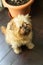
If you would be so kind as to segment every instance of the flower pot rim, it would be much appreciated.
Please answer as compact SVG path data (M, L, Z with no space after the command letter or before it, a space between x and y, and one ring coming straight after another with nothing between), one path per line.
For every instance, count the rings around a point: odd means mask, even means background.
M10 8L8 7L16 9L21 9L31 5L34 1L35 0L31 0L26 3L22 5L16 6L11 5L6 2L6 0L2 0L2 2L4 6L5 7Z

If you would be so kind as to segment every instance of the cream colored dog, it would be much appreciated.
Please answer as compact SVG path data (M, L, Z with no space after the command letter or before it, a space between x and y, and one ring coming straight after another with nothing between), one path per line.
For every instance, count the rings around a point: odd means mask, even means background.
M1 27L2 31L5 35L5 38L8 44L9 43L11 45L15 53L18 54L22 51L20 48L21 45L25 45L29 48L27 49L31 49L35 46L34 45L32 42L32 25L30 21L31 21L30 17L27 13L27 15L23 16L25 15L18 15L18 16L14 18L8 23L7 28L6 28L3 26Z

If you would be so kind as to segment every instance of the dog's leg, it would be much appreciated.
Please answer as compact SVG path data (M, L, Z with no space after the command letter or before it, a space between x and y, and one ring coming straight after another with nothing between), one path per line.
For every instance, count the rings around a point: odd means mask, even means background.
M15 45L12 45L12 47L15 53L18 54L22 52L21 47L20 49L17 45L13 44Z
M27 49L33 49L35 45L31 42L29 43L28 43L25 45L29 48Z
M17 54L21 53L23 51L17 47L18 48L13 48L14 52Z

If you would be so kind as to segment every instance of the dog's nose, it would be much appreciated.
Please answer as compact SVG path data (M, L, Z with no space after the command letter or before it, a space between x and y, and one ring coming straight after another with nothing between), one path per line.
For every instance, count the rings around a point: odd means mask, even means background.
M25 34L25 30L24 27L21 27L20 32L21 35L24 35Z

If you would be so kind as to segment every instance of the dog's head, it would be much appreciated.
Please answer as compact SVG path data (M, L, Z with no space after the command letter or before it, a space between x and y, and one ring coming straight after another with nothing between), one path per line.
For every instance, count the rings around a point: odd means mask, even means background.
M32 26L30 21L31 21L30 17L27 13L27 15L19 15L15 18L14 19L14 23L15 23L18 30L18 34L22 35L23 36L29 35L30 31L32 30Z

